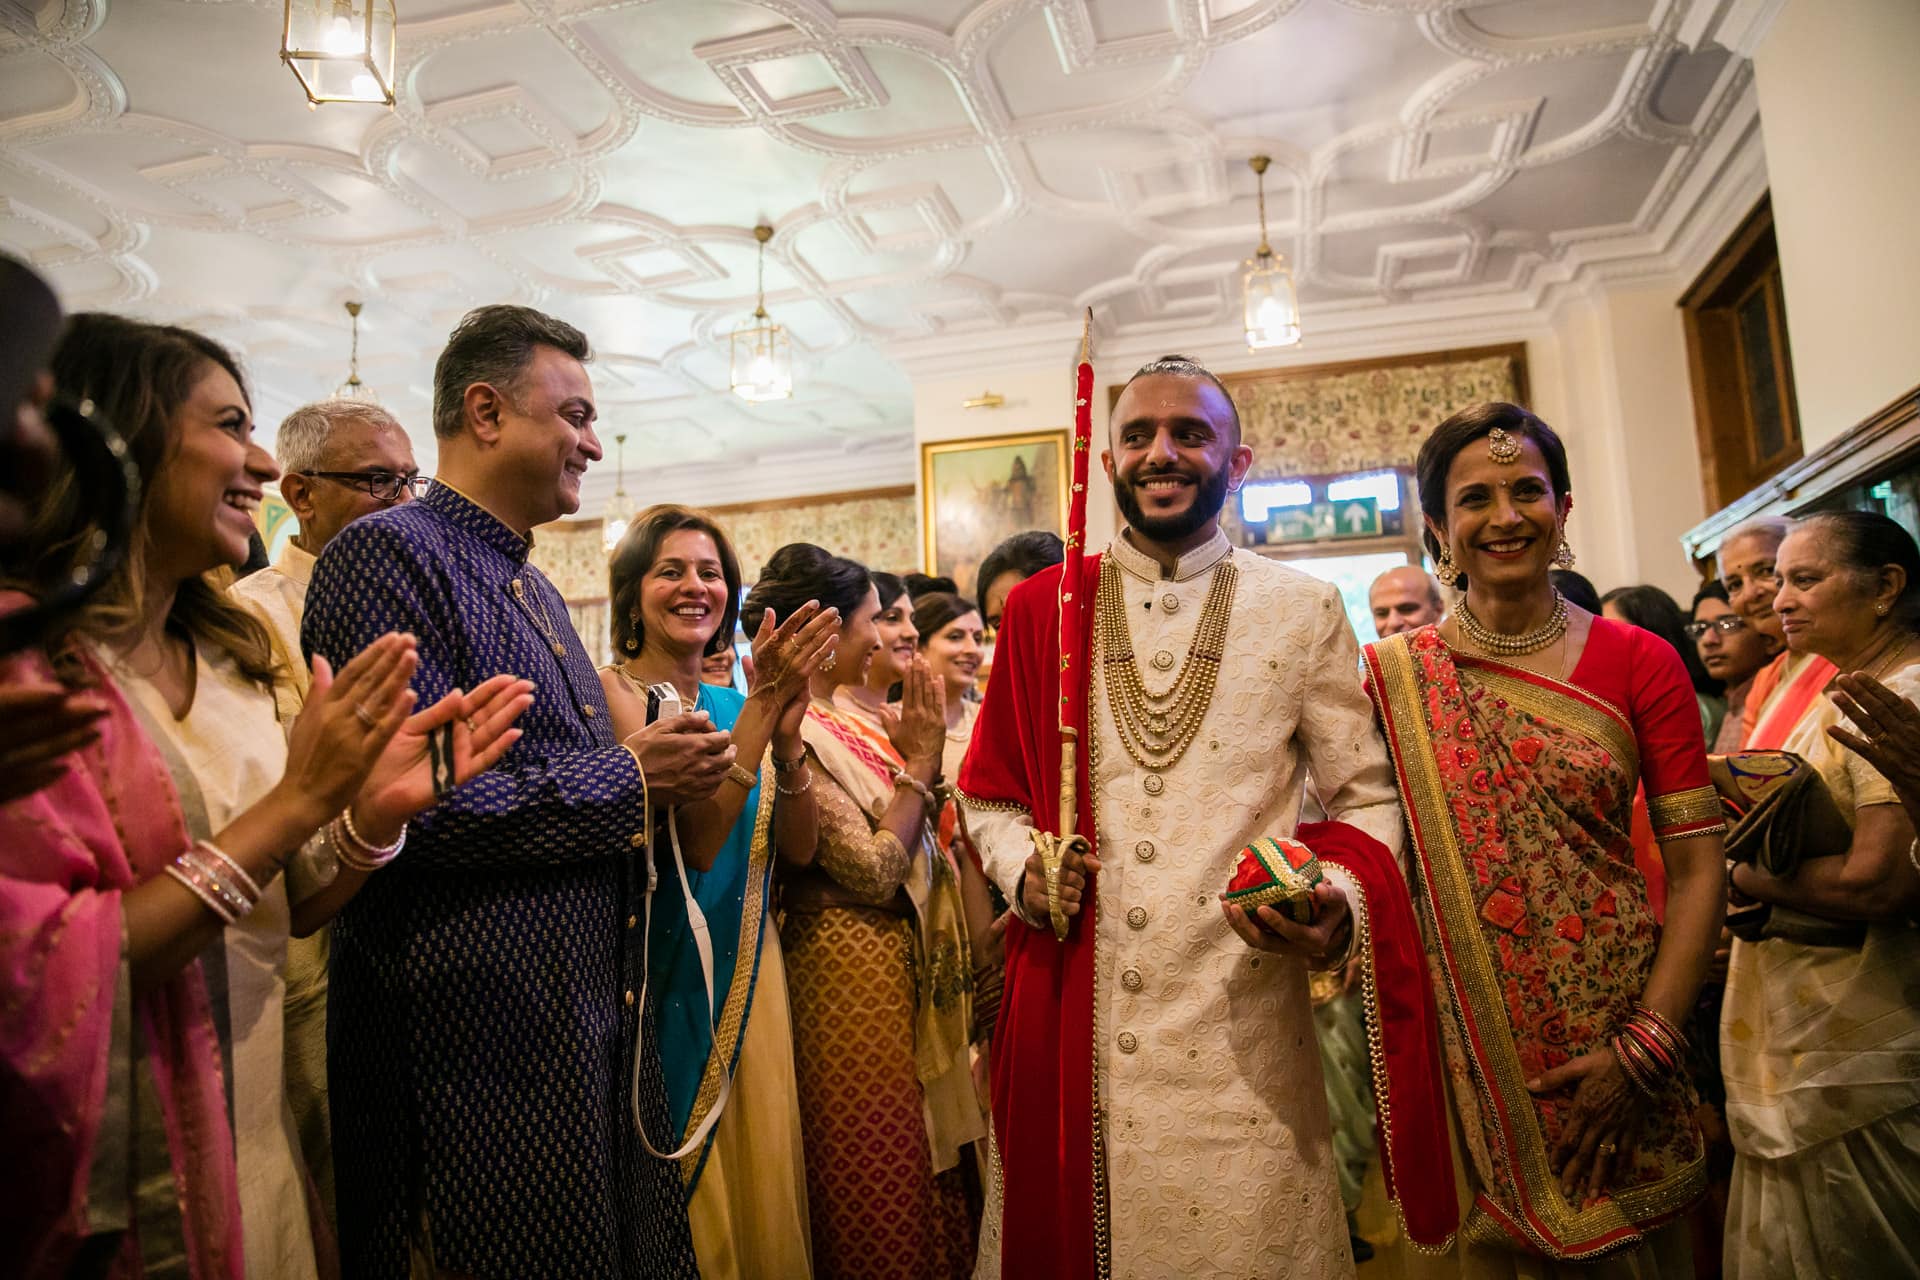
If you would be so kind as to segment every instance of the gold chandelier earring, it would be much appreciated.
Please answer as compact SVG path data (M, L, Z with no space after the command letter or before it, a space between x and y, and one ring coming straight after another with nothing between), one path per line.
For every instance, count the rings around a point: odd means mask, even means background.
M640 620L637 608L630 615L629 635L622 646L628 654L637 654L641 647L638 635L638 628Z
M1570 571L1574 569L1576 562L1576 556L1563 532L1559 545L1552 558L1553 567L1560 570Z
M1458 582L1459 571L1451 555L1450 546L1443 545L1435 565L1434 576L1445 586L1451 588Z

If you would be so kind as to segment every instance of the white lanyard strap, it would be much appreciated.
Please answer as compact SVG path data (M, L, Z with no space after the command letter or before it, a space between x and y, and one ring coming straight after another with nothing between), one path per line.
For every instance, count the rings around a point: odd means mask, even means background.
M722 1063L720 1090L707 1114L678 1150L663 1153L653 1145L647 1133L641 1108L640 1075L647 1024L647 993L650 975L651 908L658 877L649 853L643 927L643 975L631 1086L631 1108L635 1127L647 1150L659 1159L677 1160L699 1149L715 1125L729 1097L732 1072ZM713 949L709 924L691 888L678 835L677 808L668 810L667 826L689 924L701 964L707 1000L709 1027L716 1021Z

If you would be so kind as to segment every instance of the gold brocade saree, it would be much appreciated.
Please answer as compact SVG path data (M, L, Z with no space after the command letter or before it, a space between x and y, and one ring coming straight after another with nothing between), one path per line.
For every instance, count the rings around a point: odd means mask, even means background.
M1550 1159L1571 1113L1572 1089L1535 1098L1524 1081L1605 1045L1644 988L1658 943L1656 925L1633 856L1629 817L1642 761L1626 712L1577 686L1490 661L1456 655L1430 627L1368 647L1370 686L1411 826L1414 886L1440 1009L1444 1060L1476 1189L1462 1238L1565 1260L1587 1260L1639 1243L1647 1231L1683 1211L1704 1187L1704 1147L1691 1116L1695 1097L1683 1081L1653 1102L1642 1102L1602 1196L1588 1204L1571 1202L1560 1192Z

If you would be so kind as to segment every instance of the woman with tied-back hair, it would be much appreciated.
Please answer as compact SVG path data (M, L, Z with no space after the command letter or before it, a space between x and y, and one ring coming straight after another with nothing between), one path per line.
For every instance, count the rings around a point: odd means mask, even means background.
M58 393L91 403L122 432L143 484L131 553L104 591L36 649L0 662L0 683L59 681L89 688L105 712L101 733L44 792L0 806L0 1119L11 1160L0 1184L0 1272L10 1276L145 1275L309 1277L334 1271L333 1251L292 1138L281 1051L283 968L289 930L322 923L399 849L408 819L435 799L426 736L450 726L456 782L488 768L517 738L526 685L503 677L413 715L414 638L389 633L334 675L316 659L306 708L283 736L273 698L276 671L264 626L220 589L215 574L245 560L262 487L278 470L252 438L251 408L237 364L221 346L190 331L84 314L73 319L52 362ZM26 558L42 576L0 597L0 608L14 610L88 554L98 527L67 476L46 495Z
M788 959L815 1272L836 1277L958 1277L973 1266L978 1213L962 1148L985 1135L985 1119L969 1079L969 1040L972 1029L971 956L957 870L931 837L945 728L942 691L922 657L905 665L899 716L888 734L843 710L836 693L865 683L879 640L875 622L881 604L866 568L810 544L796 543L777 550L749 594L742 623L755 633L767 611L786 617L811 600L837 612L841 622L832 656L813 678L811 702L803 728L819 819L819 839L811 864L784 873L782 942Z
M880 608L873 622L879 641L862 682L838 686L833 694L836 708L886 735L897 720L898 708L890 702L898 697L898 688L918 648L918 633L913 624L913 602L901 577L882 571L868 571Z
M1842 852L1800 858L1792 873L1778 877L1747 861L1735 863L1728 876L1736 905L1757 901L1849 930L1817 943L1786 932L1733 943L1721 1025L1721 1061L1735 1158L1725 1237L1726 1274L1733 1280L1775 1276L1910 1276L1920 1274L1920 939L1909 920L1920 903L1920 848L1896 787L1864 756L1846 747L1860 721L1856 698L1911 706L1920 696L1920 551L1911 535L1882 514L1850 511L1809 516L1778 544L1775 565L1779 586L1771 606L1792 652L1821 658L1842 673L1839 693L1815 699L1788 729L1781 745L1818 773L1848 830L1831 833Z
M1731 608L1752 627L1782 648L1780 655L1755 676L1742 709L1741 747L1778 750L1799 719L1811 708L1838 673L1829 660L1811 652L1796 652L1786 644L1784 632L1772 605L1781 585L1776 565L1777 551L1795 525L1785 517L1757 517L1735 528L1722 540L1715 559Z
M1675 1221L1702 1192L1706 1168L1680 1032L1718 940L1723 901L1722 818L1708 775L1699 713L1680 658L1664 640L1567 605L1548 576L1564 560L1572 490L1563 444L1541 419L1510 404L1481 404L1450 417L1425 440L1416 464L1427 542L1441 580L1465 591L1443 623L1379 641L1365 649L1369 681L1410 821L1412 875L1437 990L1465 1217L1445 1271L1470 1276L1692 1277L1686 1226ZM1669 885L1665 929L1657 928L1629 834L1631 803L1643 784Z
M805 1277L811 1274L802 1146L785 966L774 924L773 874L776 857L802 866L813 858L818 820L800 727L810 699L809 681L838 635L839 616L809 599L789 612L762 614L752 640L756 681L751 696L703 682L703 662L716 653L730 653L739 609L741 573L724 530L706 512L662 504L639 513L612 554L610 573L613 650L623 660L600 669L616 735L624 740L647 725L649 686L671 682L684 706L730 734L738 755L730 781L712 799L675 810L670 818L689 860L713 862L706 871L688 870L684 892L671 843L655 842L657 885L649 910L648 973L672 1128L648 1139L661 1152L692 1146L680 1161L696 1257L707 1280L756 1276ZM706 923L711 950L711 991L690 924L689 892Z

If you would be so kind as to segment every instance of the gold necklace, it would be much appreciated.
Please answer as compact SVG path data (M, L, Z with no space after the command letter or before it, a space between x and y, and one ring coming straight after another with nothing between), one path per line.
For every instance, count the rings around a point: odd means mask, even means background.
M1561 638L1567 631L1569 618L1566 598L1554 588L1554 605L1549 617L1542 625L1529 632L1510 634L1494 631L1479 620L1464 599L1454 612L1462 634L1477 647L1488 653L1504 656L1520 656L1540 651Z
M545 636L554 655L559 658L565 656L565 649L551 618L538 596L537 592L529 591L520 577L516 576L511 581L512 593L533 615L537 625Z
M1162 771L1178 762L1196 735L1213 698L1226 638L1238 574L1230 556L1222 561L1216 569L1182 668L1165 694L1154 694L1144 686L1135 659L1119 569L1112 557L1103 558L1096 600L1102 669L1117 732L1129 755L1140 767Z

